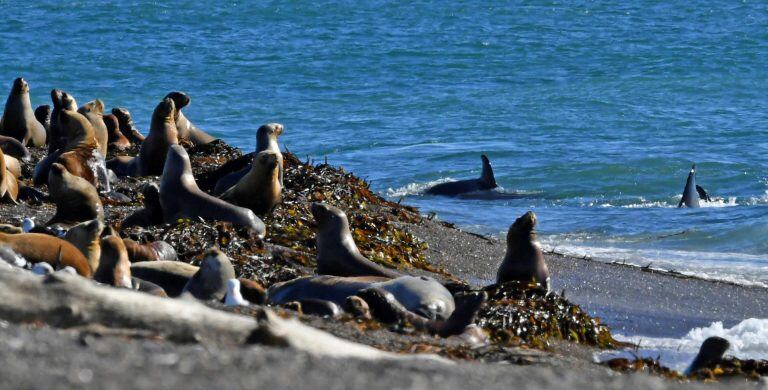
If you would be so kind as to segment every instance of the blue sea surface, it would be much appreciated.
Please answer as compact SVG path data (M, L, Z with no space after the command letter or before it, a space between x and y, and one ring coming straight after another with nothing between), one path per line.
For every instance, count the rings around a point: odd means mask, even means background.
M471 230L501 235L514 219L528 210L537 212L541 237L546 247L568 253L654 266L745 283L768 284L768 141L768 2L714 0L710 1L627 2L623 1L515 2L494 5L458 1L386 2L171 2L0 2L0 82L9 89L14 78L22 75L31 84L33 105L50 104L49 91L58 87L71 93L82 103L99 97L109 106L126 106L145 133L155 104L170 90L184 90L193 98L185 114L201 128L249 151L255 147L255 132L260 124L275 121L286 125L280 142L294 153L340 165L371 181L374 189ZM460 199L426 196L421 191L435 182L480 176L480 153L490 156L501 189L494 194ZM676 209L691 164L698 164L698 182L719 200L700 209Z

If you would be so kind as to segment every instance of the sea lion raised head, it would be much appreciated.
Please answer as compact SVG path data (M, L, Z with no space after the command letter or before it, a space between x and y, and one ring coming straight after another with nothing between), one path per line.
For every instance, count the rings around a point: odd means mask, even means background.
M253 164L250 160L247 167L242 167L242 163L249 159L253 159L260 153L266 151L270 151L276 154L278 161L279 181L280 187L284 186L284 175L283 158L276 138L283 133L284 129L283 125L279 123L269 123L259 127L257 131L257 145L254 153L250 153L239 158L231 160L212 173L213 177L219 177L215 179L214 192L215 195L220 195L237 184L243 177L251 171Z
M121 238L117 236L107 236L100 240L101 248L101 254L98 268L92 278L98 282L118 287L132 288L131 271L131 267L126 249Z
M124 219L121 226L124 229L133 226L147 227L162 224L163 222L163 214L160 202L159 188L157 184L153 183L147 183L142 188L143 201L144 207L136 211Z
M149 134L143 142L142 142L138 157L133 161L136 166L135 172L139 176L157 176L162 174L166 156L169 146L178 144L178 130L174 119L177 112L176 106L173 100L169 98L164 98L155 108L153 112Z
M543 254L534 229L537 223L536 216L532 211L528 211L514 222L510 227L507 234L507 247L506 254L497 273L497 283L502 283L510 281L516 281L529 282L535 280L548 290L550 275L544 259Z
M348 276L379 276L395 278L402 275L372 262L363 256L359 251L350 232L346 214L338 208L322 203L312 203L311 211L317 223L318 228L316 236L317 248L317 273L325 275Z
M206 144L211 142L216 139L196 126L190 121L186 117L181 110L191 102L191 98L186 93L178 91L173 91L166 95L166 97L174 100L177 108L177 112L175 117L180 139L187 139L196 145Z
M128 138L126 138L120 130L119 120L117 118L114 114L103 115L103 120L106 126L107 131L108 135L108 149L124 150L130 147L131 143Z
M236 278L234 269L228 257L222 252L215 248L211 248L205 254L199 269L189 281L185 287L183 292L188 292L197 299L206 301L211 300L221 301L225 297L227 290L227 281Z
M112 113L118 120L119 124L119 128L122 134L130 140L130 142L137 144L141 144L145 138L139 131L135 126L134 122L129 111L125 108L121 107L117 107L112 109Z
M721 360L723 356L730 346L730 343L724 338L714 336L708 338L703 342L697 355L689 367L685 371L685 375L690 375L701 369L705 368Z
M78 112L86 117L93 127L95 137L99 146L99 150L102 156L107 156L109 137L107 128L103 118L104 108L104 104L101 100L97 99L84 104L84 105L77 110Z
M160 201L165 221L169 223L175 223L180 219L200 217L205 220L217 220L229 222L237 226L248 228L259 237L263 237L267 231L264 224L251 210L233 205L221 199L216 198L201 191L198 187L193 176L188 153L181 145L172 145L168 151L160 184Z
M277 137L283 134L284 127L281 123L268 123L259 127L257 131L257 142L256 153L267 150L271 150L279 152L279 147L277 143Z
M97 218L92 220L80 223L70 228L65 235L64 239L71 243L81 251L88 261L91 268L95 273L99 266L99 261L101 254L100 236L104 228L104 223Z
M31 103L29 93L29 84L22 78L20 77L14 80L12 87L7 99L4 112L0 120L0 135L8 136L16 139L25 145L30 144L37 146L44 146L46 141L46 132L44 126L36 119Z
M96 188L83 178L72 175L62 164L54 163L51 167L48 180L48 185L51 196L56 206L56 214L47 224L61 223L70 224L96 219L103 220L103 207Z
M221 195L221 199L225 200L236 205L248 208L258 215L264 215L269 213L280 203L282 191L282 188L279 177L279 168L281 161L279 154L268 149L257 154L250 170L239 182Z

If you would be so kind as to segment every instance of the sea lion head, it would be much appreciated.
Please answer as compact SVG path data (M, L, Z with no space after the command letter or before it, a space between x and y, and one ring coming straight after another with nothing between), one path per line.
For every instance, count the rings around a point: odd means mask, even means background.
M52 89L50 94L51 98L54 108L61 108L62 106L63 91L59 89Z
M28 84L23 78L19 77L14 80L12 87L11 94L17 95L29 93L29 86Z
M92 125L85 116L75 111L63 109L59 113L59 126L64 129L68 144L66 148L68 149L76 143L84 142L83 141L95 144L95 132Z
M83 222L76 225L69 229L65 235L65 239L74 245L83 252L91 267L94 272L98 269L100 253L99 246L100 237L105 225L98 218L92 220Z
M279 162L277 153L267 150L258 153L255 159L255 163L265 172L271 172L277 168Z
M129 260L127 251L122 239L117 236L108 236L101 239L101 254L98 269L94 274L93 279L99 282L119 287L131 288L132 286L130 261Z
M103 115L103 119L108 132L112 138L119 131L119 122L117 117L113 114L107 114Z
M146 183L142 188L143 203L145 207L150 210L160 210L160 201L159 188L157 184L153 183Z
M64 173L69 174L69 173L63 165L58 163L53 163L51 166L49 173L49 178L54 177L58 179L60 179L66 174Z
M128 121L132 121L131 115L129 111L125 108L121 107L117 107L112 109L112 114L117 118L119 122L124 123L128 123Z
M271 144L276 145L277 137L283 133L284 127L281 123L268 123L259 127L257 131L257 152L265 150L269 148Z
M348 233L349 227L347 216L342 210L324 203L313 203L311 206L311 212L315 219L318 227L318 231L326 231L330 233L341 234Z
M217 248L210 248L205 254L199 269L186 285L184 291L191 293L196 298L202 300L220 300L224 298L227 289L226 284L228 280L236 278L234 269L228 257Z
M190 104L191 100L190 96L183 92L178 91L174 91L167 94L164 98L169 98L173 100L176 106L177 110L180 110Z
M167 121L174 122L177 115L177 111L176 106L174 102L171 98L166 97L158 104L153 112L152 119L153 122L158 121Z
M67 93L62 91L61 102L62 106L61 107L62 110L77 111L77 105L76 101L73 96Z
M514 240L514 238L522 235L526 235L535 234L535 228L537 221L535 213L532 211L528 211L523 215L515 220L515 221L510 227L508 231L507 237L507 241Z
M99 99L97 99L84 104L78 111L83 114L91 112L97 113L103 115L104 109L104 103Z

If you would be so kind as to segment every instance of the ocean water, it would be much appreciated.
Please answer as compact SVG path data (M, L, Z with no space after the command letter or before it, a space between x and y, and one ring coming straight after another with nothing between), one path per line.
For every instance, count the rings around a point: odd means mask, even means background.
M201 128L247 150L255 147L255 131L261 123L276 121L286 125L281 143L296 154L341 165L372 182L373 189L479 233L502 234L515 218L530 209L538 213L541 238L547 248L582 256L623 261L745 283L768 285L768 141L768 2L712 0L703 4L686 1L642 2L607 1L513 2L494 6L472 2L429 1L400 4L385 2L281 2L254 4L247 2L53 2L0 2L0 85L9 88L14 78L23 75L31 84L33 105L50 104L49 91L55 87L71 92L81 103L100 97L109 106L127 106L141 129L146 132L153 107L170 90L184 90L193 98L185 114ZM430 183L479 176L481 152L490 156L501 190L463 200L428 196L421 193ZM698 164L698 182L719 200L698 210L675 208L692 163Z

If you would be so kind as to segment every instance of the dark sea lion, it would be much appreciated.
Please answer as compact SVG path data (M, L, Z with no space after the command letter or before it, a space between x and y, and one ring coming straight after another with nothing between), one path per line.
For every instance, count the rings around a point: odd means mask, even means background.
M247 228L262 239L267 231L264 224L251 210L237 206L202 192L197 186L193 176L188 154L181 145L173 145L169 148L160 184L160 200L165 222L174 223L180 219L200 217L205 220L222 221L230 222L234 225Z
M502 283L510 281L516 281L529 282L534 280L542 285L545 289L549 290L550 275L535 231L537 221L536 216L532 211L528 211L510 226L507 236L507 247L505 256L497 272L497 283Z
M176 251L171 245L164 241L156 241L144 244L141 244L125 237L124 244L128 253L129 260L132 262L170 260L177 260L178 258Z
M136 127L129 111L125 108L122 107L112 108L112 113L118 120L119 124L119 128L122 134L132 143L137 144L141 144L145 138L139 131Z
M189 281L200 268L187 263L176 261L151 261L149 262L137 262L131 264L131 269L132 275L146 281L151 282L163 288L167 294L171 297L179 296Z
M64 239L72 244L80 250L86 258L92 271L96 271L99 267L99 260L101 256L101 234L104 228L104 223L97 219L92 220L80 223L70 228L64 236Z
M189 293L197 299L207 301L212 300L221 301L227 293L227 280L236 278L234 269L228 257L222 252L215 248L210 248L205 254L199 269L188 282L183 291L185 293Z
M284 167L283 166L283 157L279 149L277 138L284 132L284 125L277 123L269 123L259 127L257 131L257 144L254 156L265 151L270 151L276 154L278 158L279 176L279 182L282 188L283 184ZM252 164L236 170L225 170L227 164L221 167L223 176L217 181L213 193L217 195L221 194L239 182L252 168Z
M93 279L98 282L117 287L132 288L131 267L123 241L120 237L110 235L100 240L101 252L98 268L93 275Z
M160 200L159 187L153 183L147 183L142 188L143 201L144 207L137 210L122 221L121 228L125 229L132 226L137 226L146 227L158 225L163 223L163 214Z
M19 191L18 173L12 172L13 168L9 169L8 168L6 157L0 149L0 201L16 204L17 202Z
M51 196L56 205L56 213L47 225L57 223L72 224L95 219L104 220L103 207L96 188L84 179L80 177L72 175L62 164L54 163L51 168L49 175L48 185Z
M18 78L14 80L11 90L7 99L4 112L0 120L0 134L14 138L25 145L30 144L34 146L44 146L46 142L46 134L45 129L41 123L36 119L32 107L29 94L29 84L22 78Z
M703 342L697 355L689 367L684 371L685 375L690 375L701 369L705 368L714 364L721 360L731 344L725 338L714 336L708 338Z
M131 147L131 143L129 139L123 135L119 128L120 126L117 117L113 114L107 114L102 116L108 133L108 150L119 150L121 151Z
M481 155L482 163L483 163L481 176L477 179L472 179L449 182L438 184L426 190L425 193L433 195L444 195L451 196L484 190L490 190L495 188L498 186L495 179L491 165L486 155Z
M696 185L695 176L696 167L695 163L690 170L680 203L678 204L678 208L684 205L689 208L696 208L700 207L699 200L699 195L696 189Z
M23 161L27 162L31 159L31 155L28 149L19 141L14 138L0 135L0 149L7 155L12 156Z
M268 289L267 298L269 303L280 305L292 301L301 301L307 299L317 299L333 302L344 307L347 297L355 295L362 290L372 288L378 288L389 292L409 311L428 319L438 319L445 320L452 314L455 308L454 300L451 294L442 284L431 278L425 277L403 276L393 279L378 277L342 277L326 275L320 275L300 278L285 282L275 284Z
M245 207L251 210L258 215L265 215L272 211L280 202L281 198L282 188L279 178L279 165L281 161L277 154L271 151L263 151L257 155L251 169L240 181L220 196L220 198L235 205Z
M64 147L66 143L66 131L60 128L59 121L59 114L62 110L77 111L77 103L74 98L65 92L58 89L53 89L51 92L51 99L53 104L53 108L51 114L51 121L47 137L49 154Z
M55 162L61 164L72 174L84 179L95 187L103 186L99 173L99 169L104 169L104 157L100 153L97 139L96 139L93 127L88 119L81 114L73 111L63 110L59 114L59 127L66 132L67 142Z
M346 214L338 208L323 203L312 203L311 211L318 225L318 230L316 235L317 249L317 273L324 275L347 276L379 276L393 278L401 276L398 272L387 269L365 258L359 251L350 232Z
M215 140L216 138L208 134L193 124L185 116L181 110L191 102L191 99L186 93L175 91L170 93L165 97L173 99L177 109L176 118L176 126L178 130L178 137L181 139L187 139L196 145L206 144Z
M34 114L35 118L42 124L47 134L49 133L50 129L51 120L51 116L52 110L50 105L40 105L35 109Z
M134 158L126 156L120 156L110 160L107 164L108 168L113 170L119 176L158 176L162 174L167 154L170 146L178 144L178 133L175 122L176 111L174 100L165 97L156 107L153 112L149 134L142 143L138 156Z
M34 233L10 234L0 233L0 244L4 244L33 264L43 262L56 266L58 261L62 267L68 266L75 269L80 276L91 278L92 272L85 256L74 246L68 242L59 238L44 234Z

